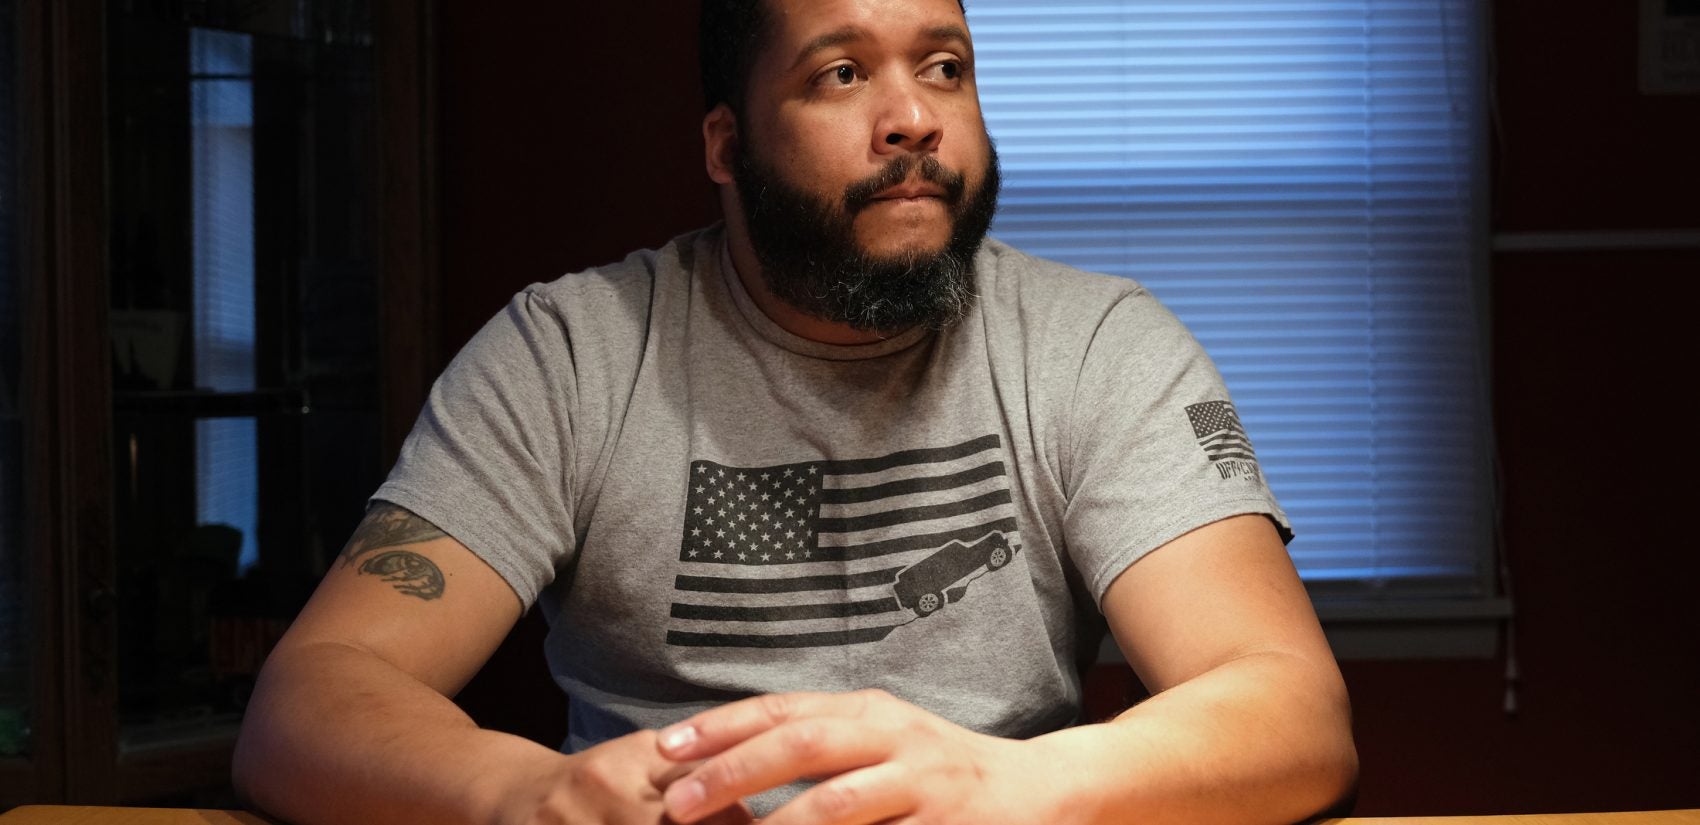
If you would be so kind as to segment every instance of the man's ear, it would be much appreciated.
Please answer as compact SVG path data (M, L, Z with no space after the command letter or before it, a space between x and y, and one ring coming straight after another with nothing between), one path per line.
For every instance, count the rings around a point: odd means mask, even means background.
M731 184L734 180L733 170L739 146L737 118L731 108L722 102L708 112L703 121L706 171L710 179L718 184Z

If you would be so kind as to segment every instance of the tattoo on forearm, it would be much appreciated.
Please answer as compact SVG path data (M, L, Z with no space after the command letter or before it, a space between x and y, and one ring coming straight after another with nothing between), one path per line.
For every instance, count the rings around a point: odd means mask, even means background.
M427 601L440 598L444 590L444 578L438 567L424 556L407 551L389 551L366 560L360 567L359 573L383 576L382 581L392 584L400 593L414 596Z
M380 576L402 593L429 600L442 597L445 581L440 569L425 556L405 550L392 550L361 561L362 557L379 550L430 541L447 535L434 525L402 507L380 502L370 510L340 554L344 566L360 563L358 573Z

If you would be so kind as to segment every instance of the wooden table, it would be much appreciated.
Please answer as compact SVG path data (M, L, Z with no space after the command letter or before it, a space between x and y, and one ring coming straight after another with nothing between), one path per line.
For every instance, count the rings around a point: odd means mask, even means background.
M1546 814L1502 816L1362 818L1333 819L1324 821L1316 825L1417 825L1422 822L1437 825L1700 825L1700 809L1673 811L1601 813Z
M276 821L246 812L209 810L57 806L24 806L0 815L0 825L274 825ZM1700 809L1677 811L1522 815L1515 816L1356 818L1325 820L1318 825L1700 825Z
M22 806L0 815L0 823L7 825L147 825L274 825L275 820L245 812L234 811L156 808L87 807L80 806Z

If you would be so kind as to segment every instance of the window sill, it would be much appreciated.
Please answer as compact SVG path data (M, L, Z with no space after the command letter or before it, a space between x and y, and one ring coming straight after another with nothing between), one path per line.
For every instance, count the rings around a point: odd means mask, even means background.
M1498 655L1502 623L1512 614L1510 600L1502 597L1411 600L1396 601L1316 601L1316 610L1338 660L1461 659L1488 659Z
M1380 600L1318 600L1315 607L1336 658L1343 661L1446 659L1488 659L1498 655L1501 624L1512 614L1509 598L1479 598ZM1098 664L1122 664L1126 662L1113 637L1106 635L1099 649Z

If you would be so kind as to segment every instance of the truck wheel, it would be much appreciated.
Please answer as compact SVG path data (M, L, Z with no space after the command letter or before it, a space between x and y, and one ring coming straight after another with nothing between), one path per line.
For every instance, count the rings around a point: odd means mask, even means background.
M921 595L916 601L914 609L918 616L926 616L935 612L943 606L944 600L942 594L930 592Z
M1007 547L997 546L992 549L988 557L987 565L989 570L996 570L1006 565L1010 559L1010 551Z

